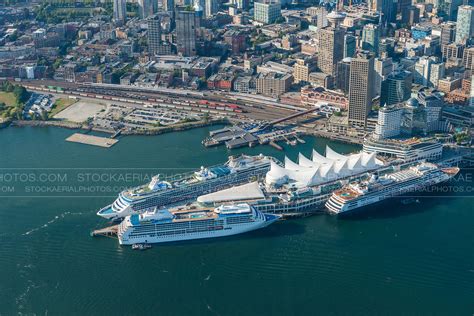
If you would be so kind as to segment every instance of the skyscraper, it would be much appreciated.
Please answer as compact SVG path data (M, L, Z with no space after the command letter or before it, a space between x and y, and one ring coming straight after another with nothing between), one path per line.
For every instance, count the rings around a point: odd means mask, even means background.
M368 24L363 27L362 38L362 49L365 50L372 52L374 55L378 55L379 42L380 36L380 31L378 26L374 24Z
M387 76L386 80L384 80L382 84L381 97L381 105L390 105L400 103L409 99L411 94L412 80L412 76L411 72L405 70L403 71L396 71Z
M115 23L124 24L126 21L126 0L114 0L113 5L113 19Z
M344 54L343 56L344 58L351 57L355 54L357 46L356 41L357 43L356 37L350 34L345 34L344 39Z
M174 0L163 0L163 9L164 11L173 13L174 12L174 8L175 4Z
M198 19L196 19L194 11L186 11L184 7L179 7L181 8L177 8L176 23L176 34L177 48L178 52L184 56L196 56L196 29L199 25Z
M344 58L344 39L345 31L338 25L344 20L345 16L340 12L334 11L327 15L330 25L319 30L318 33L318 68L323 72L330 75L335 76L337 69L337 63Z
M350 125L363 126L365 127L367 123L367 118L370 111L371 111L373 86L374 58L370 52L364 51L359 51L354 58L351 59L351 65L349 83L349 111L348 120Z
M161 20L159 16L154 15L156 16L150 17L147 21L148 29L147 33L148 39L148 51L152 54L160 54L161 50Z
M458 11L456 27L456 43L461 44L468 42L474 34L474 6L465 5L459 7Z
M374 61L374 80L373 84L374 88L373 92L373 96L379 96L381 95L382 83L388 76L393 70L393 63L392 58L375 58Z
M155 0L138 0L138 5L140 18L145 19L151 16L155 13L154 10L153 1Z
M205 0L205 17L207 18L211 17L218 12L219 8L219 4L218 0Z
M397 5L397 1L391 0L376 0L381 2L380 7L380 9L383 15L383 21L386 23L391 23L396 21Z

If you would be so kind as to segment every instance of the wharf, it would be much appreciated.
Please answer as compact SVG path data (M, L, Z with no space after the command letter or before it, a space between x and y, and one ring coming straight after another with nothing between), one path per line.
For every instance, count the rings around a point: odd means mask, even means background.
M91 236L94 237L98 236L113 237L117 235L119 225L114 225L112 226L106 227L101 229L95 230L91 232Z
M83 134L79 133L75 133L66 139L66 141L79 143L96 146L107 148L111 147L119 141L116 139L109 138Z

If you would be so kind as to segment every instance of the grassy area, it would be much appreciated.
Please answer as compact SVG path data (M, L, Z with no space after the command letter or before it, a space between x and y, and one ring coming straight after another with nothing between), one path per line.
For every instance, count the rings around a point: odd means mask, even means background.
M50 113L49 114L50 117L52 117L58 113L65 109L76 102L78 101L74 99L64 98L58 98L54 104Z
M16 106L17 104L16 98L13 92L0 92L0 103L4 103L8 106Z

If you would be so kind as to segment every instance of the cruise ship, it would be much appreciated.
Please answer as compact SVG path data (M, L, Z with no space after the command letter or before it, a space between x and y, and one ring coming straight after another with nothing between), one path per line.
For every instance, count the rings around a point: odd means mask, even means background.
M149 184L122 191L114 203L103 208L97 212L97 215L112 220L123 218L128 215L141 213L147 210L163 206L194 199L201 195L220 190L247 182L252 179L258 179L264 176L270 168L270 163L277 161L273 158L262 155L254 156L242 155L238 157L230 156L227 162L221 165L206 168L202 166L198 171L180 175L174 178L180 179L175 181L165 181L160 179L159 175L153 177Z
M392 167L384 164L376 158L375 154L357 153L342 155L327 147L325 157L313 150L312 159L306 158L301 152L297 163L286 157L283 166L273 163L265 177L261 182L257 181L199 196L196 201L198 205L215 206L225 203L249 203L256 209L264 213L277 214L287 217L296 217L310 215L324 210L325 204L331 196L332 192L351 182L366 179L368 172L382 172L386 170L393 171Z
M365 206L379 202L389 198L399 196L411 192L415 192L425 187L432 186L449 180L459 172L459 168L455 167L447 168L443 168L431 163L424 162L405 169L384 175L380 177L373 175L367 180L351 183L341 189L335 191L325 205L331 214L341 214L351 212Z
M117 236L121 245L158 243L181 241L198 239L220 237L239 234L259 229L267 226L278 220L280 216L265 214L256 210L251 206L247 204L235 204L233 205L223 205L214 209L201 209L170 211L165 209L149 211L139 214L135 214L127 216L118 227Z

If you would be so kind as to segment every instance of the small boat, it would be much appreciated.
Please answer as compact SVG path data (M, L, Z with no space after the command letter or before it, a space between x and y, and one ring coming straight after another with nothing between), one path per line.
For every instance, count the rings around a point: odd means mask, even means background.
M137 244L133 244L132 247L133 250L143 250L150 249L152 246L150 244L144 243L139 243Z

